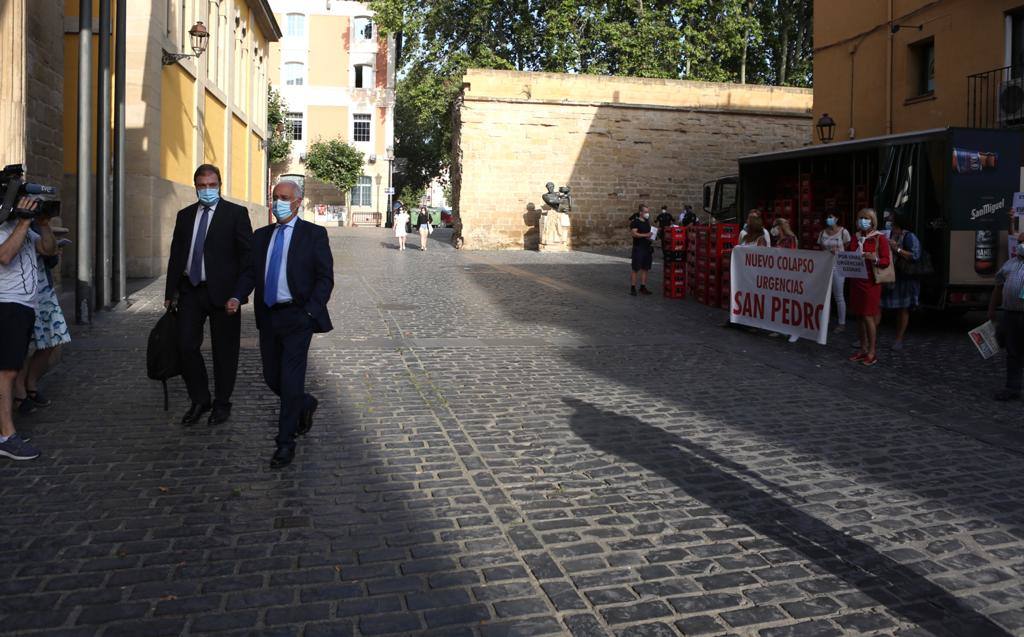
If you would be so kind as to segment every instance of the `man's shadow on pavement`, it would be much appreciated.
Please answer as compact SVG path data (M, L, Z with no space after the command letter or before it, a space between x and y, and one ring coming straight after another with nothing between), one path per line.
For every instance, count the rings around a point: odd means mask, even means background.
M737 522L791 550L885 606L893 614L937 634L961 635L1010 636L1007 632L929 580L881 553L869 545L792 506L782 498L803 499L791 491L761 478L743 466L699 445L633 417L602 410L587 402L564 396L562 400L576 411L569 420L572 431L594 449L638 465L670 481L693 499L730 517Z

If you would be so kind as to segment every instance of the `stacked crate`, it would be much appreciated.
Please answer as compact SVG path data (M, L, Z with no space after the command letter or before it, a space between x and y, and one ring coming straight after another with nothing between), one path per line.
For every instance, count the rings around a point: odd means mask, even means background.
M716 225L691 227L687 256L687 284L692 294L699 302L712 307L728 307L728 299L730 288L730 264L731 252L738 240L739 226L735 224L714 224Z
M662 234L662 242L664 266L663 292L664 298L682 299L686 297L686 261L688 240L686 227L672 226L665 229Z
M814 197L815 190L811 174L803 173L799 177L800 227L792 226L794 232L798 235L800 247L804 249L814 249L817 245L818 236L824 226L824 211Z

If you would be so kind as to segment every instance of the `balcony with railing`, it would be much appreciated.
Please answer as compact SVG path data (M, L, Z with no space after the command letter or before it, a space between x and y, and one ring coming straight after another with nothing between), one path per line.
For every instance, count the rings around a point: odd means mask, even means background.
M1024 67L1016 66L1009 66L968 76L967 126L979 128L1017 128L1024 127Z

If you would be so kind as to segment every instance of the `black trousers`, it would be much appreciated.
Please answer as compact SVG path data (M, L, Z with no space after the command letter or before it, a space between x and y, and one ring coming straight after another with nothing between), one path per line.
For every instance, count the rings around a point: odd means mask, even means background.
M240 348L241 312L229 316L223 307L213 306L206 285L193 286L189 280L183 277L179 287L178 310L182 374L191 402L198 404L206 404L211 402L206 364L200 349L204 340L205 324L209 318L213 359L214 381L214 407L230 408L232 395L236 380Z
M312 407L313 397L305 392L305 381L308 353L313 333L313 321L299 306L285 306L270 310L267 321L260 331L260 347L265 381L270 389L280 398L278 433L276 442L279 447L295 446L295 436L302 410Z
M1006 389L1016 392L1020 392L1022 387L1022 378L1024 378L1024 312L1003 311L1001 318L999 329L1007 355L1006 382Z

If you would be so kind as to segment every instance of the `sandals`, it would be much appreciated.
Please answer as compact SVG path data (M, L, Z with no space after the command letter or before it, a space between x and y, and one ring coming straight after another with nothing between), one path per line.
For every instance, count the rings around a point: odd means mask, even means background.
M29 397L21 398L13 397L13 411L20 415L27 415L33 413L37 409L35 404Z
M849 361L854 362L859 362L865 360L868 356L863 352L859 352L859 351L848 358Z
M26 392L28 398L36 405L40 407L45 407L50 405L51 401L44 396L37 390L29 390Z

